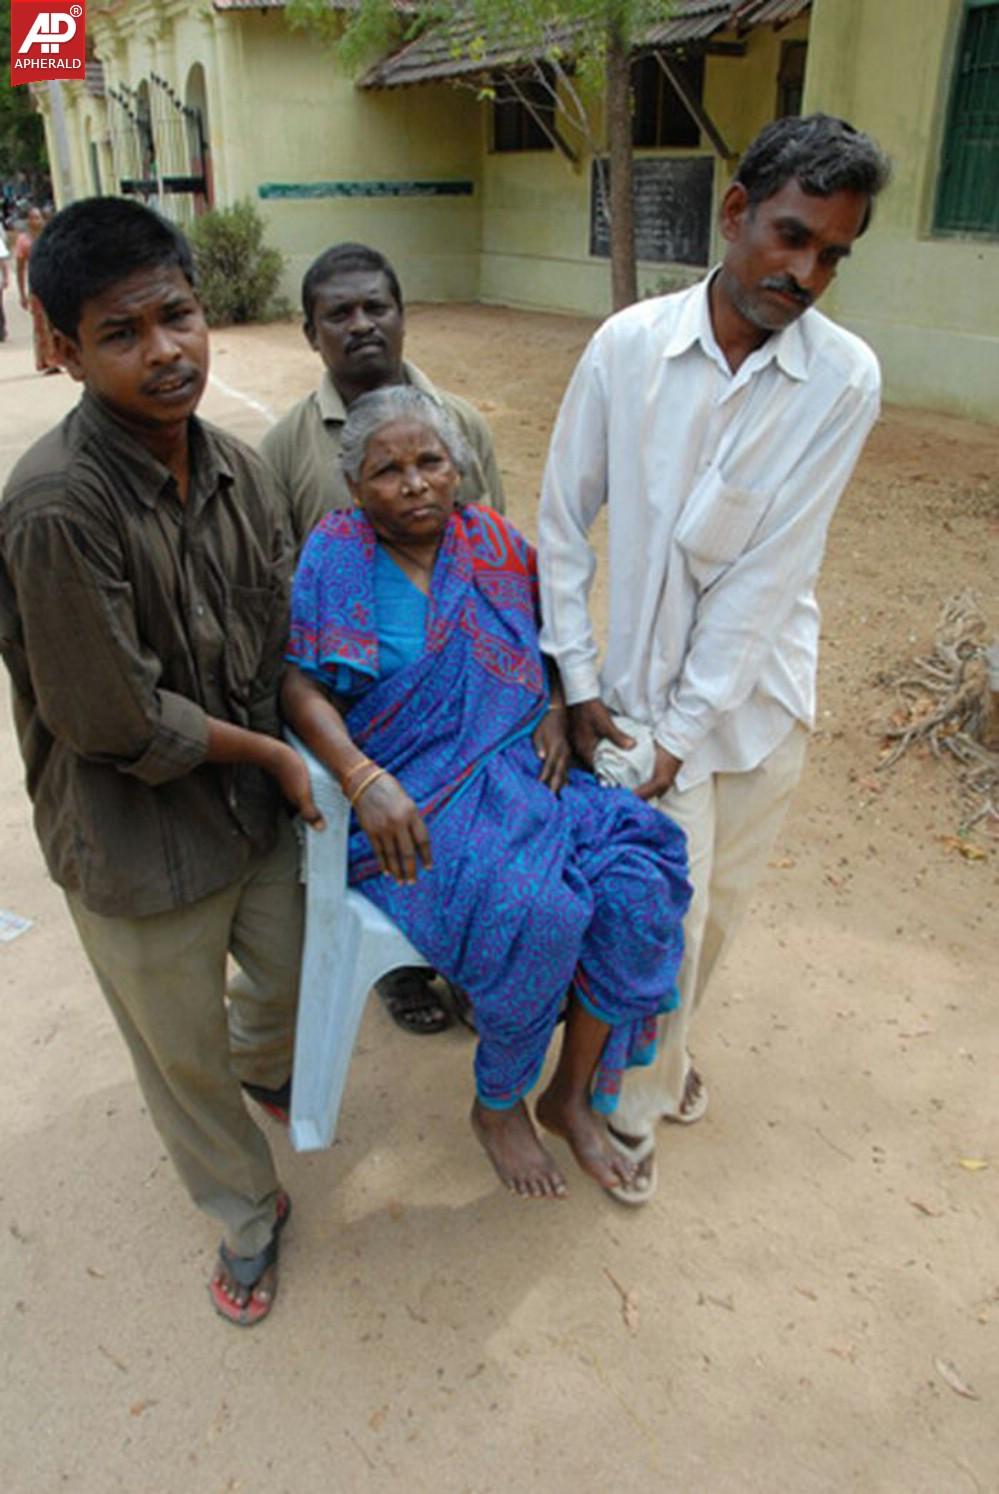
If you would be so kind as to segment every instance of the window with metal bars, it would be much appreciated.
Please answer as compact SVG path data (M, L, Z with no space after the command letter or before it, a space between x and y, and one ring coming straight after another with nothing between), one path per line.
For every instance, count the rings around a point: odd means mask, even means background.
M938 230L972 233L999 234L999 0L965 0L965 11L957 56L938 184L935 225Z

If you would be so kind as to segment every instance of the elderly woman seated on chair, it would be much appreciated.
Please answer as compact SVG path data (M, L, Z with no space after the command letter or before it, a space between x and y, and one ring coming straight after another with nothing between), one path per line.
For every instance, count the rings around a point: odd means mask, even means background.
M409 386L394 386L363 396L350 406L340 457L357 509L327 514L305 547L295 580L284 708L288 722L340 783L353 808L348 880L391 917L431 964L470 994L478 1033L472 1126L504 1184L523 1196L561 1197L567 1185L539 1139L524 1101L538 1079L568 991L566 1027L558 1064L535 1109L540 1125L565 1139L583 1170L624 1203L645 1202L655 1177L608 1128L624 1066L652 1058L658 1014L674 1005L682 919L689 900L683 834L666 818L623 789L605 789L570 764L564 709L555 670L540 653L535 558L531 547L511 525L487 508L456 506L456 492L465 460L464 442L442 407Z

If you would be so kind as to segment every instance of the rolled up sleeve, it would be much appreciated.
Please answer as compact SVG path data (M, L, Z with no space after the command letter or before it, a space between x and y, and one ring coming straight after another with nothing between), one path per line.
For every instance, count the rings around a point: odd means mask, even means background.
M153 786L178 778L205 761L208 744L208 717L195 701L160 687L161 663L138 637L132 587L115 572L115 544L110 534L103 547L62 512L35 516L8 532L4 547L8 570L16 594L27 673L41 719L51 733L83 758L108 764Z

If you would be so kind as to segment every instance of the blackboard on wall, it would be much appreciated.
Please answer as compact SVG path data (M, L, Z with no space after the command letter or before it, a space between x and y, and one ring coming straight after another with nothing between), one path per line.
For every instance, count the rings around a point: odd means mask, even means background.
M633 163L636 248L637 260L707 266L709 256L714 157L707 156L680 158L639 158ZM591 172L590 254L609 258L610 248L609 225L594 160ZM605 178L609 183L609 167L604 162Z

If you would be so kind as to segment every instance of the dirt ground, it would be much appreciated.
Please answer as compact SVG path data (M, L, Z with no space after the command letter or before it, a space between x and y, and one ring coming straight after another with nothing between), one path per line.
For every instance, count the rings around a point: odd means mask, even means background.
M745 932L699 1023L696 1048L713 1100L703 1125L661 1129L661 1193L648 1209L623 1211L580 1178L565 1205L518 1204L500 1190L467 1127L472 1047L467 1035L407 1039L372 1003L355 1057L337 1145L324 1155L294 1156L277 1128L271 1136L297 1210L283 1247L281 1296L267 1325L243 1334L213 1316L205 1292L217 1231L187 1205L141 1107L125 1054L34 845L6 704L0 724L0 907L34 920L28 932L0 946L5 1038L0 1059L0 1406L0 1484L7 1493L326 1494L330 1491L662 1490L979 1494L999 1490L999 1040L996 1017L998 839L978 828L984 859L966 860L950 843L960 812L946 769L918 755L876 778L881 724L892 705L875 678L927 644L943 600L970 585L999 629L999 429L888 409L833 526L821 590L824 630L819 726L804 783ZM592 324L576 319L472 307L412 308L407 350L439 382L474 399L491 419L514 516L530 533L545 442L561 391ZM317 365L294 326L217 333L207 415L251 438L316 380ZM12 341L0 350L0 463L4 467L74 401L69 380L32 374L24 316L14 310Z

